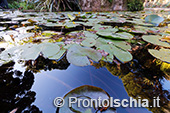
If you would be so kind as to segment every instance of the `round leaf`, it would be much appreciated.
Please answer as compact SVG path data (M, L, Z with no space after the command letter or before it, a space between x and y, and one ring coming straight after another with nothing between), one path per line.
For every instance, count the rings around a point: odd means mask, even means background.
M141 37L143 38L142 39L146 41L155 45L157 45L165 47L170 47L170 44L169 44L165 42L161 42L160 39L163 37L156 35L145 35Z

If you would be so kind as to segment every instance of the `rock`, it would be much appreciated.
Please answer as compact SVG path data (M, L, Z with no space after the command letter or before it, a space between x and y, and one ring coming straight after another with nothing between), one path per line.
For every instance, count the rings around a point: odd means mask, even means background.
M127 10L127 0L112 0L112 2L109 2L109 0L96 0L98 1L94 0L80 0L80 5L83 11L109 11L118 10L122 11L123 10Z

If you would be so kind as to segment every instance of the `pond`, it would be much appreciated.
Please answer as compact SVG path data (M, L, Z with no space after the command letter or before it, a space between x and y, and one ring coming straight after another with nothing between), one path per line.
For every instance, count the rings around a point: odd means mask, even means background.
M0 47L0 104L1 112L4 113L8 112L15 113L25 112L40 113L38 112L49 113L75 113L73 112L82 113L109 113L113 112L122 113L160 113L169 112L170 86L169 78L170 72L170 49L170 43L168 21L169 23L168 12L138 12L138 14L130 12L60 12L52 13L46 12L32 13L25 13L18 11L5 11L0 13L0 40L1 38ZM97 98L100 96L109 99L112 97L120 100L133 98L134 99L148 99L150 105L152 105L154 101L154 97L160 97L160 107L114 107L100 107L83 109L81 108L76 111L76 107L74 106L70 108L67 105L62 108L57 108L54 104L54 99L57 97L62 97L66 99L70 96L75 96L78 98Z
M39 73L30 73L27 75L30 76L29 74L32 74L32 77L28 77L28 79L27 83L29 84L23 84L24 80L19 83L24 85L26 86L19 87L20 91L16 93L15 88L18 88L17 84L14 82L16 82L15 77L16 69L19 72L23 73L25 69L18 64L14 64L14 69L10 70L10 72L5 73L1 74L2 76L1 80L8 80L9 75L14 77L9 84L14 88L10 88L9 85L5 86L1 85L5 89L1 89L1 94L9 93L4 97L0 99L7 98L9 99L7 104L1 103L1 108L2 112L4 108L9 108L10 105L12 108L16 108L14 106L15 106L19 107L19 108L23 106L24 102L22 102L22 100L20 106L16 105L12 106L11 105L15 104L12 102L14 98L10 98L14 95L24 95L30 91L35 93L34 98L36 99L30 103L31 99L29 101L27 100L25 104L28 106L32 106L34 105L40 109L38 110L44 111L42 112L49 113L56 112L56 108L53 104L54 99L57 97L61 97L71 90L77 87L84 85L90 85L99 87L103 89L107 92L108 92L110 96L116 99L129 99L129 97L125 89L121 80L117 77L113 75L104 67L97 69L94 66L80 67L68 64L67 63L68 67L65 68L61 70L62 69L56 69L49 71L50 70L46 71L43 70ZM121 107L116 109L117 112L126 113L138 112L141 113L145 112L146 113L150 113L147 109L143 108L125 108ZM24 97L21 97L21 100L23 99L24 101ZM20 78L24 77L20 75ZM14 74L11 72L15 72ZM33 97L29 97L29 98L33 98ZM10 91L11 93L7 92ZM24 89L21 88L26 88ZM33 108L32 111L34 110Z

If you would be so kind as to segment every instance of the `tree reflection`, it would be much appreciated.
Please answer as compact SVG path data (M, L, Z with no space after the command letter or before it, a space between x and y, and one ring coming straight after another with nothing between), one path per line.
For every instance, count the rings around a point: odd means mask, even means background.
M29 113L37 113L42 112L34 105L31 104L35 101L35 97L36 93L35 92L30 90L34 82L34 76L33 72L35 73L40 71L41 70L47 70L58 69L63 70L67 69L70 64L68 62L64 56L61 60L57 61L47 59L41 56L39 56L36 60L32 61L27 61L25 64L26 68L27 67L26 71L22 72L14 69L15 62L11 62L3 65L0 67L0 105L1 113L6 113L11 111L16 110L16 113L22 113L20 112Z
M31 88L34 82L34 76L32 72L30 71L26 71L23 73L19 71L13 69L14 64L15 64L14 62L10 62L10 63L2 65L0 68L0 105L1 113L6 113L16 109L16 113L27 112L37 113L41 112L36 106L32 105L30 105L34 102L36 93L34 91L30 91Z
M48 70L51 71L49 70L56 69L65 70L69 67L70 63L68 63L68 62L65 55L58 61L54 60L51 60L47 58L44 58L44 57L40 55L36 60L32 61L31 60L26 62L25 65L27 68L27 70L30 70L36 73L40 71L41 70L46 70L44 71Z
M153 105L153 97L158 97L159 95L160 101L160 108L156 107L155 108L149 107L148 109L154 113L159 113L170 112L169 100L170 98L170 92L167 90L163 89L162 83L160 82L164 79L162 78L169 78L164 72L160 70L160 65L156 65L156 62L153 62L154 58L150 55L149 54L146 49L142 49L140 52L140 55L137 51L134 56L134 60L126 64L123 64L118 68L116 64L114 63L107 63L103 61L98 62L100 63L95 63L94 65L96 68L105 67L115 76L119 76L121 79L128 94L130 96L136 99L138 99L138 97L141 97L141 99L148 99L149 101L149 105ZM145 54L141 54L141 52L143 53Z

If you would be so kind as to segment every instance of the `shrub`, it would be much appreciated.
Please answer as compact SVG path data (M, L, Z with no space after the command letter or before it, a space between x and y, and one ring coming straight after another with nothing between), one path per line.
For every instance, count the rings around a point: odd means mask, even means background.
M129 11L139 11L144 9L143 5L143 1L141 0L128 0L127 2L127 6Z

